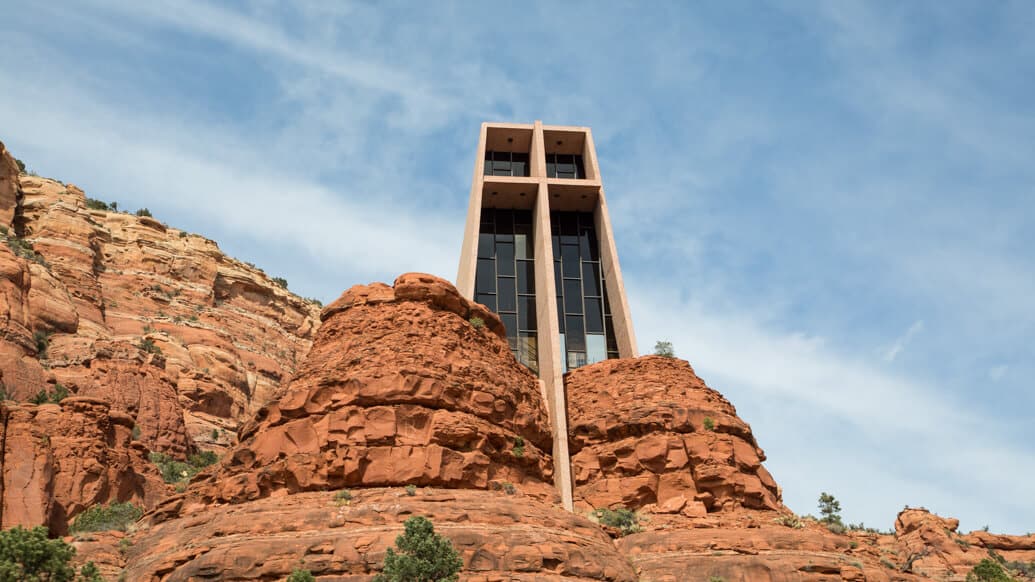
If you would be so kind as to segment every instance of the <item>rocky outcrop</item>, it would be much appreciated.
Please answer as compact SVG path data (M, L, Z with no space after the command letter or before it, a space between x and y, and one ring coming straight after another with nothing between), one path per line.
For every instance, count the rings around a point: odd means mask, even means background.
M20 171L15 160L10 154L2 142L0 142L0 224L10 226L13 222L20 194L19 175Z
M719 393L707 387L686 361L649 355L638 359L609 360L574 370L566 376L570 441L576 501L582 508L609 507L648 508L655 512L702 516L706 513L743 507L776 511L783 509L778 486L762 464L765 458L748 425L737 416L734 407Z
M71 517L92 505L114 501L128 501L146 508L152 508L165 494L165 486L155 467L146 459L147 451L140 443L132 441L133 420L126 415L113 410L107 402L93 398L71 397L57 404L25 405L7 401L0 404L0 527L47 525L53 535L66 533Z
M285 290L258 269L223 255L212 240L169 227L152 218L88 207L86 195L74 185L15 172L14 177L21 203L9 219L0 214L6 229L0 251L0 379L8 396L21 401L58 382L74 393L102 398L132 417L142 431L141 441L150 448L179 456L198 447L221 450L233 444L237 427L265 404L291 375L307 350L318 322L318 306ZM8 183L0 171L0 213L3 209ZM0 170L13 163L9 155L0 155Z
M280 399L259 411L256 421L241 428L241 443L228 454L218 476L191 489L207 499L238 502L268 496L279 490L291 492L349 487L407 485L486 489L507 482L527 493L553 497L550 426L537 379L512 356L496 316L461 297L449 282L426 275L400 275L393 288L382 284L352 287L323 311L323 322L308 358ZM480 317L486 325L472 326L471 317Z
M320 580L368 581L380 569L386 551L402 531L402 521L416 514L431 519L437 532L450 539L464 561L464 581L577 581L602 580L631 582L637 579L627 560L618 553L608 537L592 522L552 505L525 496L473 490L418 489L412 497L403 488L354 490L348 503L336 501L334 492L313 492L274 497L238 505L222 505L194 513L188 518L142 525L127 555L126 579L135 581L234 580L283 580L295 567L309 570Z

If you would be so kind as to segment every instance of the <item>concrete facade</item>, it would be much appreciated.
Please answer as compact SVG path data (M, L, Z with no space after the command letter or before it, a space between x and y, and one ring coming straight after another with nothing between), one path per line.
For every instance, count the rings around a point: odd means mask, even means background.
M598 241L599 259L619 357L636 357L636 343L591 131L585 127L547 126L538 121L532 124L482 123L472 182L468 212L457 280L458 290L467 298L474 299L482 209L514 209L531 210L537 334L537 360L540 382L549 411L554 439L555 482L565 507L571 510L573 503L565 392L563 378L565 362L561 349L550 211L592 212ZM486 151L528 154L528 176L485 176L484 160ZM585 178L552 178L547 175L547 154L572 154L582 156Z

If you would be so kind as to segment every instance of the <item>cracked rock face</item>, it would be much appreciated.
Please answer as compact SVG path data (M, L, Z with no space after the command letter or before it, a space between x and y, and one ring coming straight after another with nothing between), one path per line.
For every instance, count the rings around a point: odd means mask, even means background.
M609 360L574 370L566 376L570 446L576 498L583 507L616 507L641 508L649 505L656 511L694 516L741 507L776 511L783 509L778 486L762 464L765 458L748 425L737 416L735 408L719 393L707 387L686 361L655 356L633 359Z

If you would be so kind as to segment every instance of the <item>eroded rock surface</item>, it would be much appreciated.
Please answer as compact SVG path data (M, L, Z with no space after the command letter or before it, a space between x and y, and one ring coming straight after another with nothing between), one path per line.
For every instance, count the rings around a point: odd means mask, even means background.
M707 387L686 361L671 358L649 356L633 359L609 360L574 370L566 375L570 441L576 501L584 508L621 506L636 509L651 505L655 511L693 516L743 507L776 511L782 509L779 487L762 464L765 458L748 425L739 418L734 407L721 394Z
M0 482L0 527L47 525L52 534L64 534L73 516L92 505L114 501L128 501L145 508L151 508L164 497L166 488L153 464L146 459L146 447L132 440L133 421L128 415L112 410L109 403L94 398L70 397L57 404L18 404L11 401L0 403L0 471L2 475Z
M237 502L267 496L280 489L289 492L368 486L413 485L484 489L510 482L526 493L553 498L551 447L548 418L537 379L514 359L505 340L495 330L502 329L496 316L461 297L449 282L426 275L406 274L397 279L393 288L382 284L353 287L323 311L324 319L308 357L280 399L260 411L256 421L241 429L242 442L225 458L219 475L191 489L207 499ZM476 328L469 319L479 316L486 325Z

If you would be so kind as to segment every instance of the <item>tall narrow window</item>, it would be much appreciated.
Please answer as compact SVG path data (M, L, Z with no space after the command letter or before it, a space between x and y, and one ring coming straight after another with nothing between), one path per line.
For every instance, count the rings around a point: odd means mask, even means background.
M618 356L602 270L600 266L598 243L592 212L558 212L551 213L559 329L561 335L562 361L566 370Z
M538 351L534 271L530 248L531 244L531 210L482 209L476 276L476 299L499 315L505 327L510 347L516 358L538 374Z

